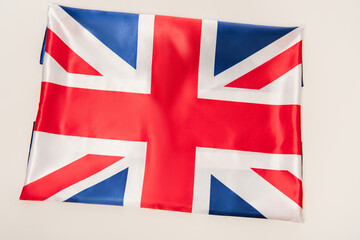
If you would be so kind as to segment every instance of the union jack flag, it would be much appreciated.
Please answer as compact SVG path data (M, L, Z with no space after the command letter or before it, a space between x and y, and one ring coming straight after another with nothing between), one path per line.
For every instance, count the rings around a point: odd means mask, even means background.
M297 27L273 27L153 15L135 14L78 9L54 5L50 5L42 58L44 66L38 115L35 123L25 183L20 200L49 200L131 206L187 212L301 221L302 203L302 171L299 92L301 81L302 59L301 55L302 29Z

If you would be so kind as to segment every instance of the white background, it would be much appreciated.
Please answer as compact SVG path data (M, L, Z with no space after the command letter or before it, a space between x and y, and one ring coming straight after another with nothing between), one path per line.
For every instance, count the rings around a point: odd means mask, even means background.
M302 90L302 129L304 145L304 223L299 223L231 217L212 216L107 206L49 202L18 201L24 179L32 126L37 110L42 68L38 63L46 22L47 0L1 0L0 25L0 187L0 240L21 239L51 240L56 239L244 239L360 239L360 159L359 155L360 143L360 79L359 75L360 61L360 0L333 1L329 0L273 0L176 0L83 0L50 2L76 7L129 12L149 13L257 24L288 26L304 25L303 57L305 86Z

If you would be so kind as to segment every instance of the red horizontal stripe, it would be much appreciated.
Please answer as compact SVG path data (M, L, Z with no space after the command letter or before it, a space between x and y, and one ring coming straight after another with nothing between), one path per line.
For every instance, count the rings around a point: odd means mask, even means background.
M148 115L153 116L151 121L156 121L156 113L151 105L150 95L142 94L95 90L67 87L47 82L42 82L41 96L38 113L34 130L58 134L87 137L136 141L146 141L146 127L149 123Z
M172 104L166 107L147 94L141 94L105 91L64 87L52 83L42 82L42 95L38 114L34 130L52 133L77 136L136 141L149 141L171 135L175 136L177 132L195 146L219 148L270 153L289 154L301 154L300 127L300 105L269 105L201 99L189 106L178 105L176 110ZM166 144L161 148L167 148Z
M257 152L283 154L296 154L301 155L300 128L300 105L271 105L223 101L199 99L198 107L194 113L196 124L192 123L189 127L193 126L196 130L197 134L195 137L199 138L198 142L198 146L205 147L230 149Z

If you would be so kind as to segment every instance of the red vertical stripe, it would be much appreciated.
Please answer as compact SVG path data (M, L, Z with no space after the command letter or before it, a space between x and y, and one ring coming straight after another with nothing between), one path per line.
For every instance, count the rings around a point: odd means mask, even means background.
M200 48L201 20L188 19L160 16L155 16L154 43L152 69L152 85L151 92L155 103L153 116L150 125L148 148L141 206L144 207L191 212L193 192L195 159L195 146L193 133L187 128L191 114L191 110L197 98L197 80Z

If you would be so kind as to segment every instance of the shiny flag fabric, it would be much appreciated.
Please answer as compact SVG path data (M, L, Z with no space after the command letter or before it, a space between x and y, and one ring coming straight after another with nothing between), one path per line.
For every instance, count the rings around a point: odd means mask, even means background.
M299 91L301 85L302 55L302 29L297 27L273 27L163 16L87 10L54 5L50 5L42 58L44 68L39 109L34 128L26 179L20 200L48 200L128 206L198 213L302 221L302 172Z

